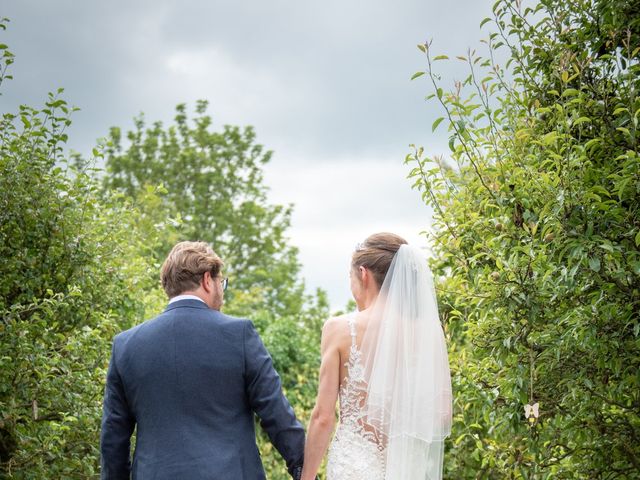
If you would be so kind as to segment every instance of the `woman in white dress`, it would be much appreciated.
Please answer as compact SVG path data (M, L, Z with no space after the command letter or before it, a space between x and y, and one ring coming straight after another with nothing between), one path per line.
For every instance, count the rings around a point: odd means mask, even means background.
M327 320L322 331L319 391L308 429L302 480L314 480L328 447L327 480L439 480L442 476L444 439L450 433L452 406L451 382L444 336L439 319L433 280L424 255L399 236L389 233L370 235L354 252L350 272L352 293L357 305L357 312ZM335 406L340 401L340 421L330 446L330 440L335 424Z

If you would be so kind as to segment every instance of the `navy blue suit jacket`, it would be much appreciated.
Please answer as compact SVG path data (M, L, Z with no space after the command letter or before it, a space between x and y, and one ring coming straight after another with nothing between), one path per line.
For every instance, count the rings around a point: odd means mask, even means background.
M170 304L160 316L117 335L114 339L104 398L101 438L102 479L116 480L132 478L138 480L214 479L253 480L266 478L255 439L254 412L259 416L262 426L286 462L290 472L303 464L304 431L282 391L280 379L273 367L271 358L250 321L233 318L211 309L198 300L185 299ZM136 426L136 444L132 464L130 460L130 439Z

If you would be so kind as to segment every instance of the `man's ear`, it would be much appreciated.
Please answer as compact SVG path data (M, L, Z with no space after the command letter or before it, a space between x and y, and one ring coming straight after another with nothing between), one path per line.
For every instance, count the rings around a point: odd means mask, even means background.
M204 291L208 293L212 291L212 283L209 281L212 279L211 274L210 272L205 272L202 277L200 282L200 286L204 289Z

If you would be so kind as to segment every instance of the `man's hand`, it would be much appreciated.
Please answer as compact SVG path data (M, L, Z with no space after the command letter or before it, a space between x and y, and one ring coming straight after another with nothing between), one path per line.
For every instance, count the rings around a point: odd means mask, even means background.
M296 466L298 467L294 467L291 473L292 476L294 480L300 480L302 472L302 466Z
M301 466L296 466L298 467L294 467L291 473L292 476L294 480L300 480L301 478L303 467ZM320 477L316 476L316 480L319 480L319 478Z

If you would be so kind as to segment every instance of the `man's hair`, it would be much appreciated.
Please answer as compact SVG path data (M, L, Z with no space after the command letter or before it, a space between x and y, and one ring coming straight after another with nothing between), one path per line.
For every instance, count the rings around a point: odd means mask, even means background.
M208 243L199 241L184 241L175 245L163 263L161 270L161 284L170 299L185 292L197 289L205 272L210 272L213 278L218 276L224 264Z

